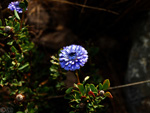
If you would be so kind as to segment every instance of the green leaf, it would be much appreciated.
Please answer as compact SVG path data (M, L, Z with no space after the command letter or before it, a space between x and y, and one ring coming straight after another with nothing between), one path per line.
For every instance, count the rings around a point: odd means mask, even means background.
M104 105L98 105L99 109L100 108L104 107Z
M103 95L106 97L113 98L112 94L109 92L107 92Z
M3 80L0 81L0 86L3 86Z
M22 83L26 83L23 81L19 81L18 84L18 86L22 86Z
M93 85L95 84L90 84L90 88L92 92L98 92L97 88Z
M88 93L91 89L90 90L89 84L86 84L85 87L86 95L88 95Z
M74 91L75 95L74 93L74 98L76 99L80 99L81 97L81 96L80 92L76 91Z
M18 113L25 113L21 111L17 111L19 112L15 112Z
M66 90L66 94L72 93L71 92L73 88L74 87L71 87Z
M29 66L29 63L28 62L19 68L17 69L20 70L21 70Z
M98 105L93 105L94 109L98 108Z
M78 87L82 95L84 95L84 88L83 84L79 84Z
M8 19L5 18L5 21L7 27L8 25Z
M103 90L107 90L110 86L110 82L109 79L106 79L103 83Z
M99 85L99 90L103 90L103 86L100 82Z
M11 50L12 52L17 53L17 49L13 46L12 45Z
M6 53L5 52L5 57L7 60L10 59L10 56Z
M5 81L6 79L6 77L4 77L1 79Z
M78 88L78 85L74 83L74 87Z
M7 42L7 45L13 45L14 39L13 41Z
M89 111L94 112L95 109L94 108L90 108Z
M14 61L12 61L12 65L16 65L16 62Z
M14 13L17 19L20 20L20 18L16 10L14 10Z
M15 30L16 32L20 30L20 23L18 21L15 25Z

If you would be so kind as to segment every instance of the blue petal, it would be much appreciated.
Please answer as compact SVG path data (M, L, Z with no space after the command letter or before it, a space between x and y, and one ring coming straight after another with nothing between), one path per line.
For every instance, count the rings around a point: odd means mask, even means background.
M61 53L59 55L59 59L61 67L65 69L65 70L69 70L74 71L81 68L79 67L81 66L85 66L83 65L87 62L88 58L88 55L86 54L88 54L86 50L81 46L80 45L76 45L72 44L72 45L64 47L62 51L61 49ZM76 54L71 54L74 53Z

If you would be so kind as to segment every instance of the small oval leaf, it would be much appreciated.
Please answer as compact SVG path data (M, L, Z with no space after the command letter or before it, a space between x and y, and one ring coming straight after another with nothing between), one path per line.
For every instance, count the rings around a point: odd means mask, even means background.
M74 87L71 87L66 90L66 94L72 93L71 92L73 88Z
M106 79L103 83L103 90L107 90L110 86L110 82L109 79Z
M78 87L82 95L84 95L84 88L83 84L79 84Z
M113 98L112 94L109 92L107 92L103 95L106 97Z
M93 85L95 84L90 84L90 87L91 91L96 92L98 92L97 88Z
M103 90L103 86L100 82L99 85L99 90Z

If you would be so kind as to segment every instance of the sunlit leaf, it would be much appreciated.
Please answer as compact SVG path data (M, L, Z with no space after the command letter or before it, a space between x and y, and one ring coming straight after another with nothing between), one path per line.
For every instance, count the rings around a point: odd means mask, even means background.
M100 82L99 84L99 90L102 90L103 88L103 86Z
M84 95L84 88L83 84L79 84L78 87L82 95Z
M15 25L15 30L16 32L20 30L20 23L18 21Z
M6 43L8 44L6 45L13 45L13 42L15 41L11 41Z
M20 18L16 10L14 10L14 13L17 19L20 20Z
M17 49L13 46L12 45L11 50L12 52L17 53Z
M71 92L73 88L74 87L71 87L66 90L66 94L72 93Z
M106 97L113 98L112 94L109 92L107 92L103 95Z
M29 66L29 63L28 62L19 68L17 69L20 70L21 70Z
M96 87L95 88L94 84L90 84L90 88L92 92L97 92L98 91Z
M109 79L106 79L103 83L103 90L107 90L110 86L110 82Z

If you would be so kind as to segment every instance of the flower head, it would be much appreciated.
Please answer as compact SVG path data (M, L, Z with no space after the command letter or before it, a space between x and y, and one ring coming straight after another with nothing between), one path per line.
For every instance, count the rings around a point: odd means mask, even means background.
M19 3L21 2L17 1L16 2L12 2L8 5L8 9L10 9L12 11L16 10L18 13L22 13L23 11L23 9L19 7Z
M75 44L68 46L67 46L62 49L64 50L61 50L61 53L59 55L60 66L66 70L74 71L81 68L79 67L81 66L85 66L83 65L87 62L88 58L88 54L87 56L88 53L83 47L79 45L73 45Z

